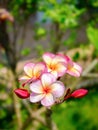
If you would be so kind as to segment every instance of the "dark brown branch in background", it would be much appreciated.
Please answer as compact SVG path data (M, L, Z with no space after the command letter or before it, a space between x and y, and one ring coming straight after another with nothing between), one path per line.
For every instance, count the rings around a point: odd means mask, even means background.
M61 44L62 40L63 35L64 35L62 30L60 30L59 25L59 23L55 23L51 26L52 30L51 28L52 32L51 31L50 35L52 34L54 36L50 36L52 39L53 40L50 40L52 44L51 49L52 47L52 52L55 53L57 53L58 52L60 47L62 43ZM54 38L52 38L52 37L53 37Z
M27 21L26 23L25 21L22 27L22 31L21 36L22 42L19 47L19 52L23 49L25 40L26 34L27 27L26 29L27 25ZM19 61L21 59L21 55L19 53L18 58L19 56Z
M53 122L52 117L52 110L50 109L46 109L46 114L45 112L46 116L46 125L49 130L58 130L58 129L55 123Z
M16 90L17 84L16 68L17 62L16 58L16 54L14 48L17 49L12 44L9 37L7 30L7 25L6 20L2 20L1 18L0 23L0 44L3 49L4 49L6 58L7 60L8 65L12 73L13 81L12 85L14 90L15 88ZM18 130L21 130L22 122L20 107L20 104L18 99L14 93L13 94L13 98L14 110L16 114L16 118L17 122ZM2 0L0 0L0 8L2 8L6 7L6 5L8 1Z
M13 34L13 39L12 44L14 53L16 54L17 53L16 50L17 40L19 32L20 31L16 29L19 27L17 27L15 19L13 23L12 22Z
M47 109L46 112L46 124L49 130L52 130L52 121L51 117L52 113L51 109Z
M5 50L5 54L7 59L8 64L12 71L14 72L16 68L16 60L14 50L13 52L12 47L10 41L9 36L7 32L6 23L6 21L0 21L0 43L1 47Z

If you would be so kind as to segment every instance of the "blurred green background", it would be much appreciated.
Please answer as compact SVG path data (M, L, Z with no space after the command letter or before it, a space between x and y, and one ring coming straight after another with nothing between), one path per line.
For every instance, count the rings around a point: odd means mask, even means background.
M98 130L98 93L97 94L98 88L98 0L0 0L0 126L0 130L54 130ZM22 86L18 81L18 79L23 73L23 67L26 62L31 61L40 61L43 59L41 57L43 53L48 51L54 53L61 52L68 55L75 61L79 63L83 68L83 72L80 78L74 78L67 75L62 79L66 87L69 87L73 90L79 88L85 88L89 90L89 93L83 98L79 99L69 100L61 104L52 107L52 120L56 123L56 128L54 129L47 128L47 127L43 122L39 121L39 116L46 121L45 116L45 111L43 107L38 104L33 104L28 101L30 100L22 100L16 97L13 90ZM9 15L1 11L2 9L6 9L8 11ZM14 17L14 21L10 21L10 17ZM40 109L42 113L37 115ZM5 15L4 19L2 19L2 15Z

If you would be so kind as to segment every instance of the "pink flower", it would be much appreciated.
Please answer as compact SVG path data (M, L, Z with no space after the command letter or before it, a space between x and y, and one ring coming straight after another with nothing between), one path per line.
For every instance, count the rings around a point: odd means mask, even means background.
M30 96L30 92L29 94L28 90L19 88L20 89L15 89L14 91L16 95L20 98L24 99L29 97Z
M47 72L47 70L46 65L42 62L36 64L32 63L27 63L24 67L25 75L23 76L18 80L23 81L24 81L23 86L28 83L32 83L31 82L36 80L39 79L42 73Z
M58 81L56 81L56 78L50 73L45 73L41 76L41 80L36 81L31 84L30 83L30 88L32 92L32 94L30 96L30 101L34 103L41 101L41 104L44 106L48 107L54 104L56 100L56 98L58 98L62 96L63 96L65 89L65 88L62 82Z
M63 76L66 72L66 69L65 60L62 56L58 55L57 55L50 53L46 52L48 53L46 53L43 55L43 59L47 66L48 70L48 72L51 72L56 78L59 77Z
M76 90L69 96L75 98L80 98L85 96L88 92L88 90L84 89L79 89L77 90Z
M58 55L63 57L64 59L65 57L65 62L67 70L66 69L66 73L70 74L72 76L79 77L82 72L82 67L76 63L71 60L71 58L62 54L58 54Z
M1 9L0 10L0 20L8 20L12 22L14 21L14 20L13 16L5 9L3 8Z

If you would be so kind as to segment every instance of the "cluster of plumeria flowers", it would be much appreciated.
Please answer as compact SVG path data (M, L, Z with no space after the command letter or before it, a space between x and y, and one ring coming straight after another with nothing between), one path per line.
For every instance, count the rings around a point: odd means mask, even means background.
M19 81L22 82L22 87L24 88L19 88L14 90L15 94L19 97L23 99L28 98L30 98L30 102L35 103L40 102L43 106L48 107L50 107L55 104L64 102L66 100L69 98L79 98L85 96L88 92L88 90L84 89L80 89L76 90L73 92L72 93L70 89L66 89L64 85L63 82L60 81L60 78L66 74L66 73L72 76L79 77L82 71L82 70L81 66L71 60L71 58L65 55L61 54L55 54L47 52L48 53L44 53L42 57L43 58L43 62L33 63L30 62L30 63L25 64L24 69L25 75L20 78ZM30 86L29 89L31 90L24 89L25 84Z

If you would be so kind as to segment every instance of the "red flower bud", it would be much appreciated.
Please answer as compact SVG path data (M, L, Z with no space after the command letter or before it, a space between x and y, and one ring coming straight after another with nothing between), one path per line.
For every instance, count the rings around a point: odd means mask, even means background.
M75 98L80 98L85 96L88 92L88 90L84 89L79 89L77 90L76 90L69 96Z
M19 88L20 89L15 89L14 91L16 95L20 98L24 99L29 97L30 96L30 92L29 94L28 90Z

